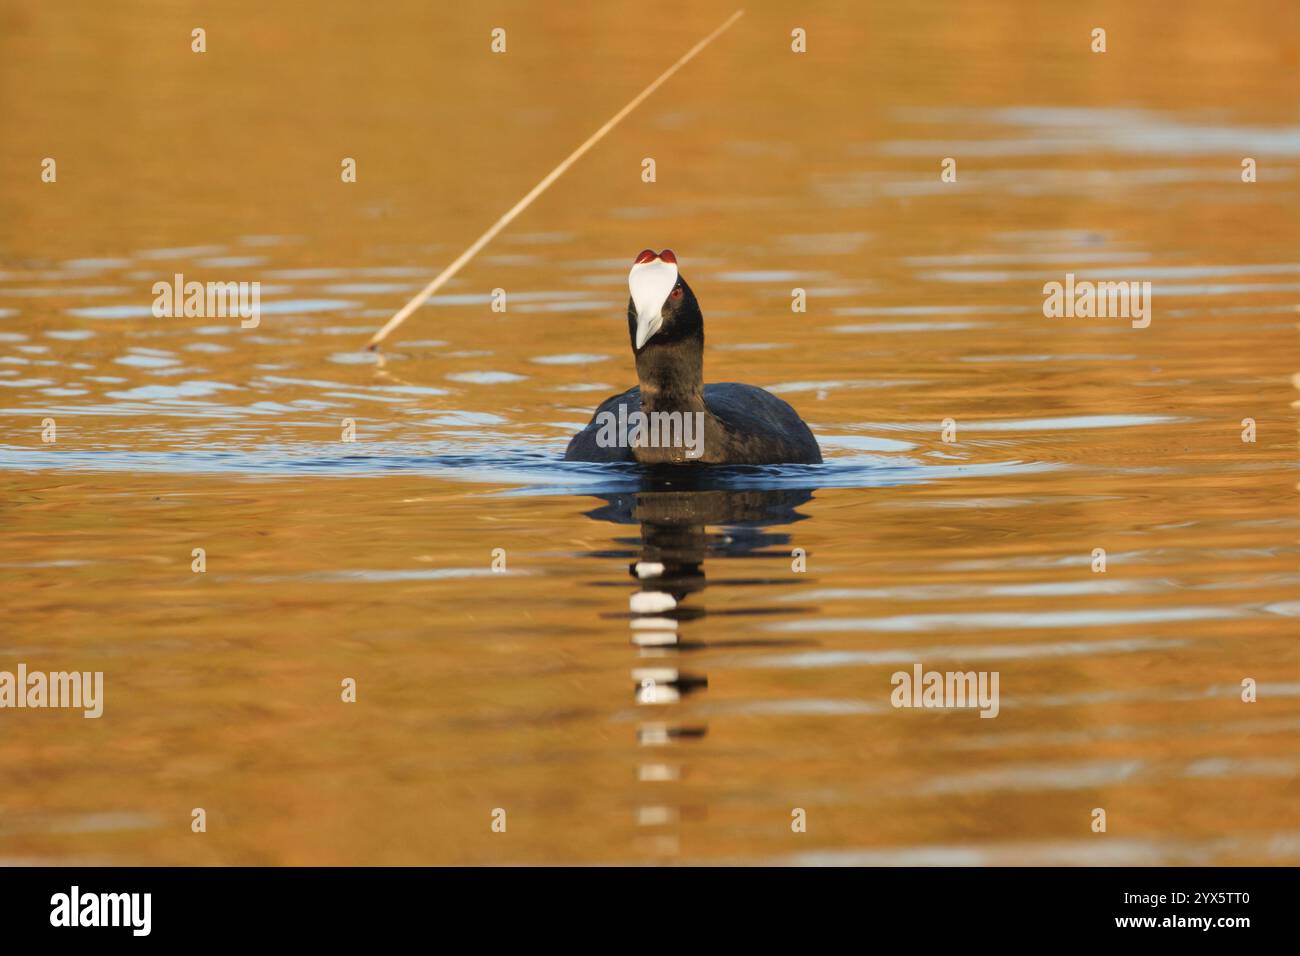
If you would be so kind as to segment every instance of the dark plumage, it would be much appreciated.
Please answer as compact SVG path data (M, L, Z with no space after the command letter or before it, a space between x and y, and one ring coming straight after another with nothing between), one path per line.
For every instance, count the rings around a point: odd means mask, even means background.
M703 384L703 318L692 289L676 272L676 259L668 249L658 256L648 249L638 257L629 280L633 293L628 305L628 325L640 385L601 403L589 425L571 439L564 456L567 461L635 461L647 464L743 464L820 463L823 459L813 434L789 404L761 388L738 383ZM692 457L681 443L651 445L608 442L611 421L632 421L634 412L702 414L703 434L698 456ZM638 274L638 266L651 267Z

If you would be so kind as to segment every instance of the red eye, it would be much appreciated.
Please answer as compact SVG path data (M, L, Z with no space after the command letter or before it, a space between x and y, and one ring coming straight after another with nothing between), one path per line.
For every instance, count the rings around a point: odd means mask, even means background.
M679 285L672 290L671 294L671 298L676 299L681 298L682 294L682 290Z
M651 249L644 249L636 258L634 264L642 264L653 260L656 258L656 254Z
M670 249L665 249L659 254L659 258L663 261L676 265L677 263L674 253Z

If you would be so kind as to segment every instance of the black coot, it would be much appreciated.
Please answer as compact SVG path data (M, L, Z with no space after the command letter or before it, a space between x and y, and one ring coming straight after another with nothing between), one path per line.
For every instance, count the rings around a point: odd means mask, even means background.
M628 325L640 385L601 403L589 425L571 439L564 458L581 461L635 461L647 464L750 464L820 463L823 459L813 433L788 403L760 388L738 383L703 384L703 318L693 291L678 272L675 256L669 249L658 254L646 249L636 258L629 275Z

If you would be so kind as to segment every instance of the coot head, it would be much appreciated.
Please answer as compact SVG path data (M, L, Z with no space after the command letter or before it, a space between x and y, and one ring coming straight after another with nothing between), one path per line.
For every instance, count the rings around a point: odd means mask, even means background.
M628 324L634 352L640 353L644 348L676 342L693 337L702 337L703 319L694 293L679 273L676 258L672 251L666 249L659 253L646 249L636 257L629 274Z

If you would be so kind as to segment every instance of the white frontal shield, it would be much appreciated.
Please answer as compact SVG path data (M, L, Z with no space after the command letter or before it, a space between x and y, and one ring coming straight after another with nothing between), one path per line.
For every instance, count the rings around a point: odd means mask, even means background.
M662 308L677 281L678 271L676 264L657 259L632 265L629 275L629 287L636 314L635 348L640 349L662 326Z

